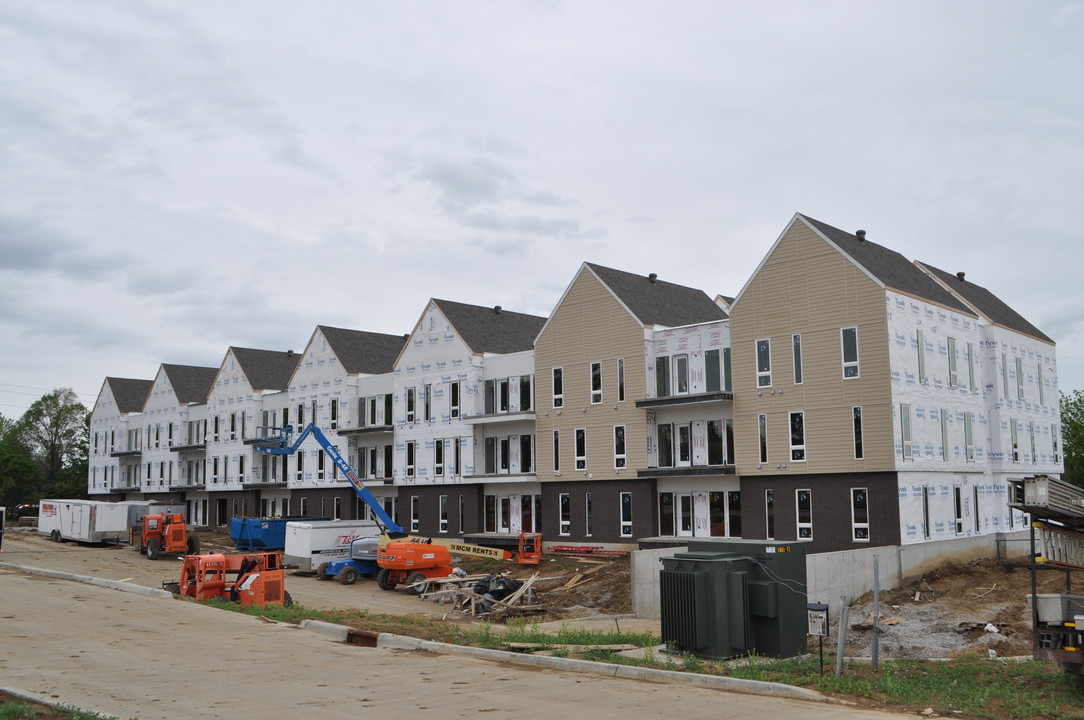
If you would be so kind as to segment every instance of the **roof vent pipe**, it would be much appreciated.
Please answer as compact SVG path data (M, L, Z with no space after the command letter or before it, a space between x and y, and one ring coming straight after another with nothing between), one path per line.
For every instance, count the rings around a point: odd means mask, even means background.
M861 229L856 231L856 237L860 242L864 242L866 238L866 231Z
M965 278L965 273L962 271L956 273L956 275L959 281L963 282Z
M648 277L649 281L653 284L657 283L657 277L658 277L656 273L650 273Z
M498 315L502 313L502 308L499 304L494 307L494 312Z

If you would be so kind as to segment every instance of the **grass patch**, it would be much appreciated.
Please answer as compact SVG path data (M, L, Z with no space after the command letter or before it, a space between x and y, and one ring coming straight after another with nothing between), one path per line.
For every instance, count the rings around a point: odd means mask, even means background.
M0 701L0 720L117 720L116 718L65 706L58 708L46 708L19 701Z

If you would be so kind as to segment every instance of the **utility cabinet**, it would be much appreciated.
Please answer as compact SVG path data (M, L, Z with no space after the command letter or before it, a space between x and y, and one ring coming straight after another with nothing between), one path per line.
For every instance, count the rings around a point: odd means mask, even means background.
M804 544L740 540L690 541L687 551L663 558L660 579L662 641L678 650L706 658L721 659L752 654L780 659L806 653L806 569Z

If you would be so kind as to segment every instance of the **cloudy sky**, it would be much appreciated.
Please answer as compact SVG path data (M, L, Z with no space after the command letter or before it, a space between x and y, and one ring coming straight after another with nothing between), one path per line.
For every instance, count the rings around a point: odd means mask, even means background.
M0 0L0 414L12 419L51 388L72 387L90 408L106 375L152 379L162 362L218 367L229 346L302 351L316 324L400 334L410 332L430 296L547 316L584 260L728 295L735 295L796 211L847 230L866 229L869 239L988 287L1057 341L1061 390L1084 389L1084 196L1084 3L1073 1L695 1L285 2L280 0L153 2Z

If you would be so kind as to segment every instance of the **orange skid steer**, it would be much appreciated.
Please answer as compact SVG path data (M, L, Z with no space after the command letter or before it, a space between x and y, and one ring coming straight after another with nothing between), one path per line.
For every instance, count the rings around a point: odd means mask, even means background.
M238 603L243 606L282 605L288 607L292 605L292 600L284 585L285 573L279 552L230 555L220 554L189 555L184 558L179 581L163 583L163 588L171 592L203 601L215 598Z

